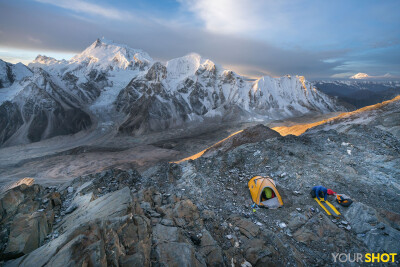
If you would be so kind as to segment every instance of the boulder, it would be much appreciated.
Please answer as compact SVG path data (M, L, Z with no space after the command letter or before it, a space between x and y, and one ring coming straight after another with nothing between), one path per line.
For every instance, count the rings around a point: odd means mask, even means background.
M175 206L173 210L173 214L174 218L177 218L184 219L186 223L190 226L192 226L197 224L202 225L202 223L200 219L199 221L200 216L196 205L193 204L191 200L187 199L188 200L182 200L175 204Z
M288 224L289 229L293 231L297 229L301 226L305 224L307 222L308 218L304 214L297 212L293 212L290 214L291 218Z
M265 246L265 241L264 241L260 239L251 239L253 240L248 240L245 245L245 257L247 261L254 265L260 260L271 255L272 254L270 250Z
M201 256L197 254L193 246L187 243L182 243L172 242L170 243L163 243L158 245L155 249L155 254L156 260L160 266L178 266L187 267L196 266L194 267L201 266L207 266L204 260Z
M346 246L348 239L343 231L342 231L326 216L322 214L318 216L314 216L308 220L305 224L294 232L293 237L296 241L304 243L308 245L316 241L324 243L324 242L329 243L335 242L335 246L342 247Z
M207 230L203 230L202 232L202 236L200 246L200 252L205 256L206 260L207 266L224 266L223 256L222 255L222 251L218 244Z
M27 183L18 183L19 185L15 187L11 187L5 192L0 195L0 218L1 226L0 238L1 242L0 251L0 259L10 259L15 258L30 252L38 247L43 243L45 238L50 231L51 223L47 219L47 215L43 212L37 212L40 206L43 188L37 184Z
M230 221L232 221L234 225L238 227L240 232L248 238L252 238L256 237L259 233L261 228L249 220L240 217L234 216L236 217L230 217Z
M36 212L32 214L17 214L14 218L13 222L10 229L10 233L7 246L4 252L4 258L7 259L15 258L21 256L30 252L42 245L45 239L49 232L49 228L48 226L47 219L44 212Z
M0 204L0 219L2 222L2 220L15 214L17 210L19 205L24 201L24 195L18 188L16 189L12 189L5 193L1 199Z

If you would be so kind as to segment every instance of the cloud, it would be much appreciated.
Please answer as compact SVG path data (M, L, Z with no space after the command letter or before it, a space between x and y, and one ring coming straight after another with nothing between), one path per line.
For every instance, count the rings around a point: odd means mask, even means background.
M3 33L0 39L0 47L17 48L48 54L50 52L80 52L93 42L96 38L104 36L117 42L147 51L153 58L165 61L191 52L195 52L241 74L257 77L264 75L279 76L287 74L296 74L303 75L310 79L326 78L343 73L351 73L346 78L358 72L372 73L376 75L382 75L389 72L395 75L399 75L399 48L394 46L382 49L374 54L354 54L352 49L327 49L323 50L284 46L265 40L250 38L245 34L231 33L222 34L218 31L226 27L231 28L235 32L235 20L231 25L229 16L220 15L219 19L209 24L209 28L199 28L197 24L177 23L179 19L172 22L165 18L156 19L142 11L139 18L136 11L134 18L128 21L121 21L117 19L105 20L102 15L92 16L70 12L55 12L54 8L49 5L33 3L28 7L7 3L0 3L0 29ZM244 14L238 14L238 21L243 21L252 11L247 14L245 9ZM240 5L235 5L241 0L233 0L234 9L228 14L234 14ZM250 18L246 27L257 23L259 17L255 16L254 20ZM199 0L203 3L210 3L205 0ZM272 7L268 13L274 12ZM231 26L224 26L224 22ZM238 27L243 31L247 29ZM39 0L48 2L51 0ZM28 40L29 35L33 39ZM42 42L34 42L34 39ZM256 4L261 1L255 0ZM65 4L65 0L60 1Z
M56 14L52 11L39 8L35 10L28 10L0 4L0 10L8 10L0 13L0 25L8 25L2 29L6 38L0 38L0 46L32 50L68 52L80 52L93 42L96 38L104 36L117 42L126 44L135 48L140 48L146 51L154 58L162 60L167 60L184 55L191 52L196 52L205 57L245 75L255 76L259 77L266 74L274 76L281 76L287 74L301 74L309 78L330 75L333 68L341 64L341 62L323 62L330 57L340 58L344 51L309 52L298 49L292 50L284 49L266 42L258 41L239 36L218 34L210 31L187 27L171 26L166 23L162 24L152 20L144 22L135 20L128 23L115 22L109 23L94 23L64 14ZM33 36L43 42L41 44L26 41L26 36ZM24 20L18 19L23 16Z
M349 72L346 72L342 73L338 73L331 75L331 78L340 79L346 79L355 74L350 72Z
M177 0L186 8L193 13L204 22L206 30L213 32L229 34L234 33L240 33L247 32L251 29L256 30L255 27L262 25L262 21L258 17L254 15L259 2L258 0L249 2L245 0Z
M98 15L106 18L120 20L125 20L132 16L127 12L121 11L117 9L109 7L101 6L100 5L87 2L79 0L34 0L37 2L54 5L55 6L70 10L81 13L84 13L92 15Z
M40 39L32 37L33 36L29 36L27 37L28 41L29 41L36 44L42 44L42 41Z

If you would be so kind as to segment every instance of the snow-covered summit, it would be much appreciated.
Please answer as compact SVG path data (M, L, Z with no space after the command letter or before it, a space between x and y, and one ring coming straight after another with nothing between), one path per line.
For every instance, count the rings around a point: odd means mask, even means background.
M87 63L89 70L94 68L102 70L107 70L111 68L122 69L126 69L131 68L136 65L141 65L145 64L147 65L153 62L153 59L145 52L139 49L134 49L129 47L125 45L115 43L112 41L102 38L103 39L98 39L87 48L81 53L73 57L70 61L71 64L76 64Z
M211 60L203 58L199 54L195 53L190 53L188 55L170 60L166 63L167 71L169 79L181 79L182 77L186 77L190 76L195 75L198 70L203 70L212 71L216 68L215 64Z
M102 39L98 39L94 42L82 52L69 60L59 60L49 57L39 55L33 62L29 64L29 67L40 67L52 72L57 72L63 74L67 72L75 72L73 73L81 72L87 74L94 69L98 71L105 72L116 70L137 69L142 69L146 66L148 66L154 61L145 51L138 49L134 49L122 44L118 44L110 40L103 38Z
M350 79L366 79L370 77L368 74L364 73L358 73L350 77Z

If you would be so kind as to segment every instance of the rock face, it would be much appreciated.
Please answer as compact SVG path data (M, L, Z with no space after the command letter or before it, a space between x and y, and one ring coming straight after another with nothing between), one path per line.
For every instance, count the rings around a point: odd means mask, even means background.
M0 252L0 259L5 260L18 257L28 253L43 245L45 239L51 230L51 222L54 215L53 211L38 209L42 206L41 198L44 194L44 189L38 185L29 186L25 184L21 185L1 194L0 217L0 221L2 226L2 230L0 234L1 243Z
M1 104L0 109L0 136L3 144L12 144L19 143L36 142L43 139L59 135L76 133L81 130L86 129L91 125L91 119L88 113L79 105L80 101L78 97L60 87L52 76L43 70L38 70L30 79L22 81L17 85L22 88L14 98Z

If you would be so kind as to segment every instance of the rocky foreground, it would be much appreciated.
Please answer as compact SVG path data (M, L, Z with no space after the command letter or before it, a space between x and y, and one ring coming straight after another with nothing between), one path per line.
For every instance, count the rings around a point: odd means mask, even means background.
M79 177L57 187L46 187L36 184L31 185L21 184L2 193L0 210L1 230L0 256L4 266L253 266L286 265L293 266L330 265L334 264L331 253L356 253L377 252L400 253L400 207L399 203L400 185L400 140L388 132L368 125L350 125L345 134L332 130L295 136L280 137L266 129L269 138L254 143L242 136L246 142L220 144L221 150L206 154L198 159L186 161L179 164L171 163L160 164L141 173L134 170L127 171L112 169L91 175ZM247 184L248 180L255 175L269 175L274 178L284 203L283 207L277 210L257 209L254 213ZM355 202L347 209L330 200L343 215L340 220L327 216L309 196L310 187L320 184L351 196ZM256 132L262 132L259 125Z

